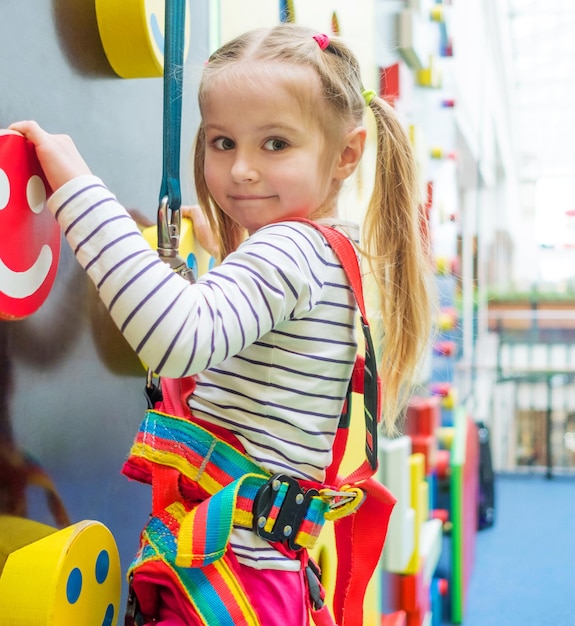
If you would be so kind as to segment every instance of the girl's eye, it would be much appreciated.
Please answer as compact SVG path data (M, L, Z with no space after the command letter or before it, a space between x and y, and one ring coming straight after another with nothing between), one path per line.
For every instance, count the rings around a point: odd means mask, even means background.
M234 142L230 138L224 137L219 137L213 141L213 144L216 149L225 151L233 149L235 146Z
M285 149L289 145L285 140L277 138L273 138L268 140L264 144L264 149L271 151L280 151Z

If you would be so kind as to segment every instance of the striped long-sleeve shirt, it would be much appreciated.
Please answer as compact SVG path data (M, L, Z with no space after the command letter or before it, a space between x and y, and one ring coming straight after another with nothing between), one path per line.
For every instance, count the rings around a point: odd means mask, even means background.
M207 422L223 426L237 436L253 460L273 473L280 472L304 479L321 481L331 460L331 449L357 349L354 327L355 300L342 268L323 236L310 226L296 222L285 222L266 226L252 235L220 265L198 279L194 286L174 273L146 243L132 219L98 178L85 175L70 182L54 194L48 202L79 262L86 270L120 330L143 361L159 375L175 378L194 374L197 384L189 403L193 413ZM248 531L235 530L231 542L240 561L255 567L296 568L298 562L286 562L269 544Z

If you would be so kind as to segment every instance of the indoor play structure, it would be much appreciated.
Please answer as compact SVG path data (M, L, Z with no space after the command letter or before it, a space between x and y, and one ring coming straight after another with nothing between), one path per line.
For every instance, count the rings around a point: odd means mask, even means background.
M421 373L421 386L411 401L399 437L379 439L377 479L398 499L389 523L386 547L366 593L363 618L366 626L435 626L464 623L465 598L473 565L479 491L479 433L473 417L459 401L455 369L462 350L459 272L457 253L437 254L435 238L455 221L445 198L445 182L457 157L447 132L436 142L425 135L428 129L414 121L408 125L420 162L422 188L427 194L428 221L422 227L434 262L441 309L436 322L437 334ZM349 8L349 2L277 2L252 0L249 10L239 12L233 2L185 2L185 18L172 22L169 16L178 1L95 0L93 20L84 26L98 46L102 66L106 62L106 81L113 82L118 102L133 90L132 111L121 112L127 121L139 115L138 99L160 94L143 123L158 128L163 115L163 172L158 204L153 175L142 193L154 196L153 217L140 225L147 239L173 268L189 277L207 271L214 260L195 242L190 221L180 217L180 137L190 132L181 116L183 76L171 70L171 45L183 55L175 64L183 68L191 57L195 62L238 29L259 25L248 21L258 14L263 24L279 20L320 22L333 33L359 40L353 20L374 20L374 2ZM52 520L35 521L23 506L0 510L0 623L49 626L77 624L112 626L122 623L126 591L121 562L134 548L119 528L126 523L94 505L94 519L85 519L74 498L80 491L57 491L55 484L66 484L67 475L52 461L58 481L20 452L11 428L23 412L4 410L0 431L10 444L10 467L32 467L19 489L20 502L31 484L41 485L48 495ZM19 135L0 135L0 221L3 233L0 243L0 327L18 335L18 324L28 329L55 300L54 289L71 273L67 257L60 261L60 232L44 206L49 191L31 148ZM442 94L441 60L453 56L453 38L449 18L450 2L406 1L383 26L398 35L400 58L370 64L381 95L400 111L408 111L414 88L422 90L443 125L456 103ZM337 557L332 529L327 524L314 551L330 603L334 601ZM362 460L365 436L362 402L352 402L351 433L341 472L354 469ZM146 378L145 365L121 354L110 376L136 397ZM142 408L136 403L120 409L136 416L116 445L127 450ZM116 491L114 476L102 492L119 503L133 497ZM362 31L358 45L365 58L374 53L375 42ZM146 204L142 194L119 186L139 206ZM78 62L65 61L77 73L97 77ZM91 370L98 374L109 358L100 353ZM361 170L354 191L359 205L364 191ZM79 354L85 360L98 350L88 343ZM134 509L143 520L148 511L137 500ZM125 142L139 133L127 123ZM22 472L1 471L3 477L22 476ZM141 525L136 520L128 534L137 533ZM122 350L119 338L110 357ZM80 471L79 480L89 484L86 472ZM148 158L157 165L159 150ZM123 451L115 462L118 475ZM76 107L73 97L65 106ZM155 80L164 76L163 87ZM421 40L429 43L422 52ZM3 374L8 382L8 364Z

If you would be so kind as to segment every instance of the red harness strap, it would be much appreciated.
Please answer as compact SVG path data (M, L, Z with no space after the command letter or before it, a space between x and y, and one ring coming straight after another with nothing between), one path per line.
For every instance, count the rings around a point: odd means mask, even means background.
M369 355L368 351L373 350L363 295L363 288L358 258L353 246L347 237L335 229L306 220L300 220L311 225L321 232L335 252L345 271L356 298L366 339L366 360L358 356L352 377L351 391L363 394L367 392L367 376L376 381L377 406L371 409L375 415L369 415L366 408L366 460L347 477L337 476L348 438L348 428L339 428L334 445L332 465L327 470L326 481L339 487L345 485L361 487L366 495L364 502L355 513L336 521L334 526L338 559L334 604L334 615L338 626L363 626L363 603L367 586L378 564L385 540L389 521L396 499L384 486L373 478L377 465L377 424L381 419L380 400L380 381L373 359L370 369L365 366ZM319 626L330 622L316 621Z

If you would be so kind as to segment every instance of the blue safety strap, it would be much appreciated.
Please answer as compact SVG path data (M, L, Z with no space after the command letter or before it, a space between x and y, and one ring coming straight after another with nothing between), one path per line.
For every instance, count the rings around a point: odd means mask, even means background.
M181 128L183 84L185 35L185 22L186 0L165 0L164 57L164 87L163 148L163 172L159 199L160 203L167 198L167 205L171 211L178 211L181 205L180 162Z
M163 168L157 215L157 249L160 258L170 265L172 269L192 283L195 281L194 272L179 255L179 244L181 220L180 210L181 204L180 165L182 107L184 63L186 0L165 0L164 51L163 112ZM154 373L148 368L146 382L146 392L150 398L155 392Z

